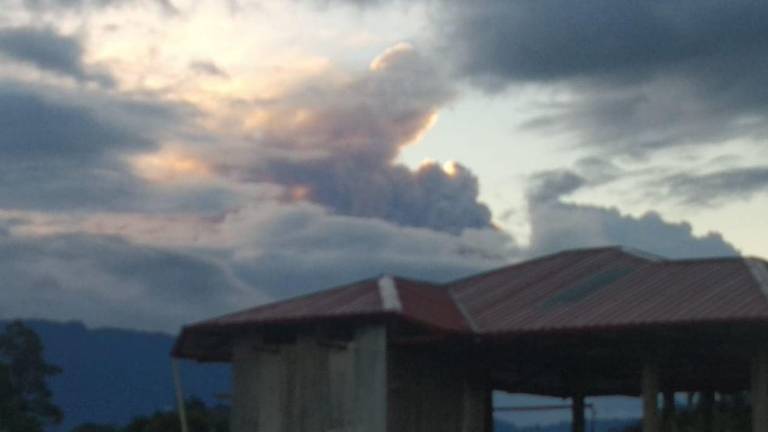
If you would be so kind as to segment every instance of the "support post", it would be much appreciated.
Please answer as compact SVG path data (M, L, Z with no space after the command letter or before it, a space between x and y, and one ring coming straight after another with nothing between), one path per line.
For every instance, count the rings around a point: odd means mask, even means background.
M354 377L355 381L354 394L354 430L370 432L386 432L387 426L387 337L386 327L382 326L360 328L356 333L355 340L355 356Z
M659 432L658 405L658 396L659 388L658 369L654 364L646 363L643 368L642 373L642 389L643 411L643 432Z
M676 413L676 407L675 392L668 390L663 393L663 428L665 432L676 432L676 425L675 421Z
M751 375L751 391L752 413L752 428L753 432L763 432L768 431L768 351L763 349L753 357Z
M585 400L583 395L579 393L580 394L576 394L571 398L573 399L572 406L572 432L586 432L585 413Z
M703 419L702 432L712 432L714 429L714 416L715 394L713 390L708 390L701 393L701 407L703 414Z
M177 405L181 429L182 432L188 432L189 429L187 419L185 402L182 387L178 363L180 361L176 358L172 358L172 368L176 397Z
M486 380L489 384L485 394L485 415L484 417L485 421L484 428L484 432L492 432L494 428L493 407L493 390L490 384L490 380Z

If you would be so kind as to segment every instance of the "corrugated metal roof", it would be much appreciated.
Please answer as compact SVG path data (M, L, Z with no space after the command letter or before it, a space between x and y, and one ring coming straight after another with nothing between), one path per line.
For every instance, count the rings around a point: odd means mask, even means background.
M566 251L509 266L441 285L395 277L374 278L310 295L253 308L186 327L180 338L191 337L199 330L255 327L342 318L369 318L394 317L421 324L431 329L470 335L497 335L539 332L587 330L599 328L620 328L681 323L756 321L768 322L768 263L758 259L732 258L688 260L668 260L638 251L611 247ZM183 345L176 354L185 355Z
M431 283L390 276L364 280L340 287L274 303L262 305L243 311L194 324L188 328L219 328L251 325L287 324L297 322L349 317L365 317L391 315L439 329L454 331L461 331L467 328L463 317L450 297L449 291Z
M768 319L768 300L744 259L733 258L672 261L646 258L617 248L565 252L459 281L449 285L454 297L473 318L479 333L516 333L521 332L633 326L637 325Z

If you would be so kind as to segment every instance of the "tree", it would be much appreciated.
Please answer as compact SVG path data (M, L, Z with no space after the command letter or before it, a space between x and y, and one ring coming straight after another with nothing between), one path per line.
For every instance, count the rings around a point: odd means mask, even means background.
M181 428L178 412L174 411L158 411L148 416L136 416L126 426L87 423L76 427L70 432L180 432ZM192 397L185 401L188 423L190 432L228 432L229 408L220 404L209 408L202 400Z
M70 432L120 432L120 429L117 427L112 425L104 424L86 423L75 428Z
M228 425L228 408L221 406L207 407L203 401L195 398L190 398L185 402L189 428L190 432L226 432L229 430ZM180 423L177 411L166 411L164 412L157 412L148 417L136 417L121 431L125 432L180 432Z
M37 334L19 321L14 321L6 325L4 333L0 333L0 431L27 432L41 432L46 424L59 424L63 417L61 411L52 401L52 395L47 384L47 379L61 372L59 368L46 362L43 356L43 345Z

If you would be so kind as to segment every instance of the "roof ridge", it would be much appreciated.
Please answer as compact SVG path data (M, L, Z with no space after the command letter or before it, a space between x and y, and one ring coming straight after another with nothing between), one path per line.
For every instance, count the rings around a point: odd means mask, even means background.
M657 254L651 253L641 249L629 246L619 246L618 249L625 253L644 260L652 262L665 262L669 260L665 257Z
M442 284L441 285L451 288L458 283L504 271L517 267L527 265L554 258L562 255L586 252L603 252L613 250L618 251L622 251L622 246L600 246L602 247L580 248L568 249L543 255L536 256L536 257L505 265L501 267L492 268L485 271L471 274L457 279L451 280Z
M496 267L483 271L471 274L452 280L446 282L441 285L450 287L460 282L489 275L498 272L504 271L516 267L526 265L555 257L572 251L574 250L565 250L544 255L533 258L511 263L500 267Z
M451 302L453 303L473 333L479 333L480 329L472 316L466 309L463 303L458 300L453 290L448 286L438 287L444 289L445 289Z
M395 279L392 276L386 275L378 278L377 282L378 292L383 310L390 311L402 312L403 308Z
M308 299L315 297L319 297L345 290L362 284L375 282L377 279L375 276L349 282L342 285L327 288L323 288L300 295L277 300L269 301L259 304L249 308L219 315L212 318L190 324L184 327L194 327L200 325L204 325L210 322L235 317L239 315L247 314L255 312L261 309Z

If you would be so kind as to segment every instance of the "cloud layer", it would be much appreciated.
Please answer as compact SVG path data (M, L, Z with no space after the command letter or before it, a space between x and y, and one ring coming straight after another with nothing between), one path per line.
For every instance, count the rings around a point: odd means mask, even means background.
M15 316L83 320L92 325L114 325L175 332L180 324L239 308L386 273L442 281L566 248L621 244L672 257L733 254L738 251L717 233L697 235L687 223L671 223L655 211L636 218L615 209L570 202L571 193L629 176L614 160L627 155L653 158L659 150L739 138L748 141L764 133L764 78L762 6L740 2L726 9L713 2L645 3L534 1L436 2L431 42L415 36L419 49L403 42L383 50L365 69L327 60L265 91L249 88L254 63L239 64L225 53L202 51L209 41L195 38L195 11L179 12L171 2L122 0L0 0L0 8L10 4L22 8L0 19L0 59L5 67L0 85L0 275L8 281L0 292L0 318ZM532 240L528 246L494 225L490 208L480 200L480 181L474 169L460 161L406 166L401 160L404 148L419 142L448 107L460 100L466 81L492 93L523 86L556 93L525 127L574 135L583 153L578 172L558 171L535 174L526 198ZM655 174L659 193L682 197L688 205L710 205L717 195L757 196L766 186L764 166L737 164ZM365 34L344 43L376 46L377 50L391 43ZM136 50L118 46L125 35L152 38ZM114 20L129 8L138 26L127 31ZM169 53L155 46L179 39L195 41ZM110 76L87 61L91 55L115 74ZM233 12L257 13L234 7L227 25L239 23ZM279 53L298 58L288 42ZM153 3L161 8L138 8Z
M589 247L611 245L624 245L669 258L684 258L739 255L738 250L718 233L711 233L701 236L695 234L690 224L685 222L677 223L666 221L656 212L651 211L639 217L623 214L617 209L568 202L563 199L588 183L584 178L570 171L551 171L537 174L532 180L528 196L528 205L531 228L530 254L537 255L574 247Z
M528 126L545 130L575 133L582 144L606 148L614 152L640 154L672 146L716 143L735 138L765 138L768 110L766 94L768 70L768 28L763 24L768 17L768 5L752 1L721 2L688 0L673 2L616 2L608 0L591 0L572 2L567 0L515 1L485 0L481 2L445 2L435 24L437 44L450 56L460 75L492 92L514 85L554 86L567 96L552 104L550 114L535 118Z

